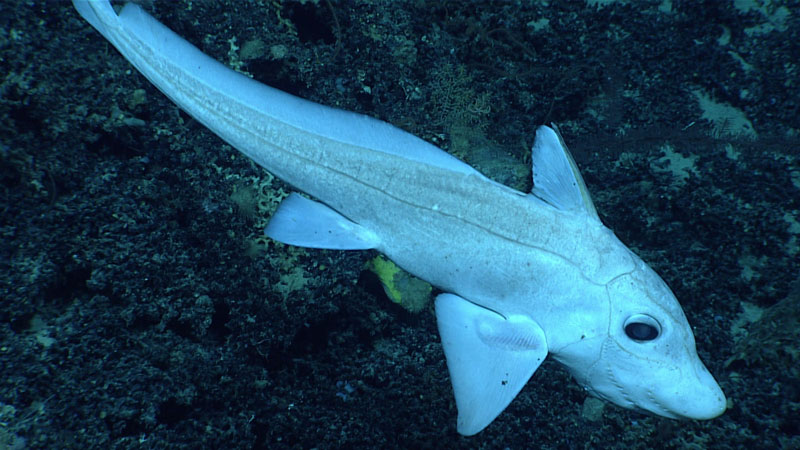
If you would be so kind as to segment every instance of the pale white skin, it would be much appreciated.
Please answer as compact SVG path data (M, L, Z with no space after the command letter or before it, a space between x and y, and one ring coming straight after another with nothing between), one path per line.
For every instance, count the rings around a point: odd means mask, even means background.
M489 375L472 375L467 361L454 361L464 338L486 348L487 356L525 374L488 412L480 411L482 394L456 390L460 432L472 435L487 425L507 405L549 352L591 393L623 407L638 409L673 418L711 419L725 411L725 396L697 356L693 333L674 295L657 275L601 224L568 153L551 128L541 127L534 150L536 195L522 193L494 182L448 154L403 131L373 119L307 102L253 81L213 61L132 4L125 7L119 17L106 1L74 1L76 7L130 62L171 99L230 144L285 181L329 206L319 219L346 235L342 242L318 241L299 233L288 239L284 223L275 226L274 235L308 246L335 248L376 248L411 273L454 295L436 304L441 330L454 330L443 342L455 387L459 378L468 386L480 386ZM655 335L637 341L628 336L625 329L656 330ZM310 215L325 208L297 199L298 210ZM459 320L475 328L463 335Z

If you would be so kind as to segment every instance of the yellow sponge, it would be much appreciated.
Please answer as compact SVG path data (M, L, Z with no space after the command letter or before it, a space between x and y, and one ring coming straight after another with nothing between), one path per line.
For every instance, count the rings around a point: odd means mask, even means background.
M392 262L386 259L382 256L378 256L367 263L367 268L377 275L383 286L386 295L393 301L412 313L416 313L424 309L429 302L432 286L426 282L404 271Z

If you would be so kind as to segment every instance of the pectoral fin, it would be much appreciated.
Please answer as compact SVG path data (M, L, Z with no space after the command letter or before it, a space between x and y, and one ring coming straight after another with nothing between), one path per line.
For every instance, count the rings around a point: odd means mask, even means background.
M285 199L281 203L265 229L265 234L269 237L283 243L304 247L343 250L361 250L375 248L379 245L379 238L370 230L351 221L324 204L305 198L293 192Z
M491 423L508 405L516 396L548 354L545 333L535 321L520 315L504 316L452 294L440 294L436 300L436 314L438 326L454 391L458 413L457 428L459 433L465 435L476 434Z

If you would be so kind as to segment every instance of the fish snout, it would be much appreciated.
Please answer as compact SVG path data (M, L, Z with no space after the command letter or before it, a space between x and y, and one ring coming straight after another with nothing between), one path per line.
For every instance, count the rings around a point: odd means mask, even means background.
M679 419L708 420L718 417L727 410L727 400L725 395L715 379L703 364L698 359L693 376L689 376L676 383L673 392L665 392L654 397L662 397L660 401L655 400L659 407L663 408L663 411L652 411L662 415Z

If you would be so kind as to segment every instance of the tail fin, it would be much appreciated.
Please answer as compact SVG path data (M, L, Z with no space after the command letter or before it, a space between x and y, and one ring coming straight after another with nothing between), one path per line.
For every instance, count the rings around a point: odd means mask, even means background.
M104 36L110 40L109 33L109 26L115 22L118 22L118 16L109 2L105 0L100 1L84 0L73 0L73 5L80 15Z

